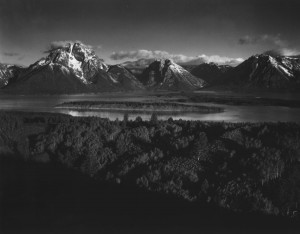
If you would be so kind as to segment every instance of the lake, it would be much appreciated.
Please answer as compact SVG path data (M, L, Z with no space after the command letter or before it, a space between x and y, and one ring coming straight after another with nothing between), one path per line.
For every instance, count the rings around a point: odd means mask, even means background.
M157 93L105 93L101 94L69 95L53 95L37 96L33 95L28 96L22 95L0 95L0 110L13 110L39 112L50 112L68 114L74 116L96 116L113 120L118 119L122 121L125 111L100 111L96 110L88 111L69 110L65 109L55 108L55 106L64 102L79 101L149 101L153 102L162 100L175 102L179 98L184 98L186 97L179 93L175 95L174 94L165 93L157 95ZM239 106L219 104L209 103L196 103L200 105L215 106L223 108L225 111L221 113L190 113L180 112L175 114L173 113L167 114L169 113L158 114L158 119L166 120L171 117L175 119L213 121L240 122L275 122L279 121L284 122L300 122L300 108L292 108L276 106ZM127 112L129 115L129 119L134 119L138 116L141 116L143 120L149 120L152 113L148 112L139 113ZM279 97L283 99L293 98L298 99L299 95L295 97L290 95L278 94L279 95L274 94L269 96L272 98L277 98ZM210 92L209 95L221 95L219 92ZM238 94L228 93L228 95L242 95L244 94ZM222 93L223 95L227 95L226 93ZM263 94L259 94L259 96L263 96Z

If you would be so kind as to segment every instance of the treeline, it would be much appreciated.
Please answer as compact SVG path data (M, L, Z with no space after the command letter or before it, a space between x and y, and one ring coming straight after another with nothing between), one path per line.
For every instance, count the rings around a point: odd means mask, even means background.
M174 120L160 121L154 114L149 122L138 118L134 121L130 121L125 117L123 121L111 121L94 117L82 118L56 114L42 114L0 113L0 150L7 146L13 154L17 154L27 159L43 162L58 162L68 167L74 168L97 179L142 187L147 190L176 195L190 201L194 201L221 207L238 212L258 212L296 217L299 211L300 193L300 125L295 123L240 123L210 122Z

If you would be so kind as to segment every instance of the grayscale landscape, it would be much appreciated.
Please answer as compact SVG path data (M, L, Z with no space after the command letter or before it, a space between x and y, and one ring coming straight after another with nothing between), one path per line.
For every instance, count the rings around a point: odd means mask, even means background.
M7 233L298 233L300 229L300 108L300 23L298 19L300 4L297 0L224 1L218 0L99 0L0 0L0 232Z

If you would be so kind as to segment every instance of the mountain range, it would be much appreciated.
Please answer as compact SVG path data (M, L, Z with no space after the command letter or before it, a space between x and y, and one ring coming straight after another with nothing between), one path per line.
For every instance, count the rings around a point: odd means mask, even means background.
M196 90L206 87L228 86L260 88L271 89L300 89L300 58L296 57L274 56L264 54L252 56L237 66L233 67L226 65L218 65L214 63L203 63L199 65L180 65L169 59L142 59L135 61L129 61L122 64L114 65L109 65L99 58L89 46L76 42L78 43L70 43L64 46L47 51L48 55L26 68L14 65L0 64L0 88L5 92L11 93L34 94L44 94L83 93L95 92L146 90L144 89L156 90L162 90L185 91Z
M233 67L228 65L219 65L215 63L203 63L199 65L180 65L192 75L206 82L204 86L217 87L217 86L224 87L234 87L255 88L284 90L295 90L300 88L300 56L284 56L264 54L261 54L252 56L237 66ZM123 65L132 71L145 85L145 76L154 65L145 66L149 60L140 60L132 62L127 62Z
M274 56L263 54L252 56L237 66L233 67L226 65L219 65L212 63L204 63L197 66L190 66L187 68L195 77L200 77L208 83L212 87L233 87L254 88L274 90L300 90L300 57Z
M134 90L143 88L142 84L123 66L110 66L104 63L103 60L98 57L91 48L80 43L69 43L68 45L48 51L48 56L39 60L27 68L23 68L13 75L9 75L13 72L8 72L9 67L2 69L1 74L7 74L5 77L1 78L3 84L5 85L4 90L15 93L47 93L51 94L72 93L78 93L125 90Z
M300 88L300 58L295 57L275 56L277 57L264 54L252 56L248 59L233 69L229 69L224 76L221 83L225 84L233 84L241 86L254 87L258 87L272 89L296 89Z

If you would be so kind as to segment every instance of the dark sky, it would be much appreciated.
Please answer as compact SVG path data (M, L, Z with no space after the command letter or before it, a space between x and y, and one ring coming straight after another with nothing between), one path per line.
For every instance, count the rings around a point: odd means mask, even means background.
M184 61L201 55L208 60L220 60L228 58L246 58L254 54L263 52L267 50L277 49L288 55L298 53L300 37L300 0L294 0L164 0L9 0L0 0L0 62L15 63L27 65L44 56L44 52L53 41L79 40L94 47L97 54L109 63L116 63L131 59L155 56L164 53L174 57L179 56ZM115 52L112 60L111 54Z

